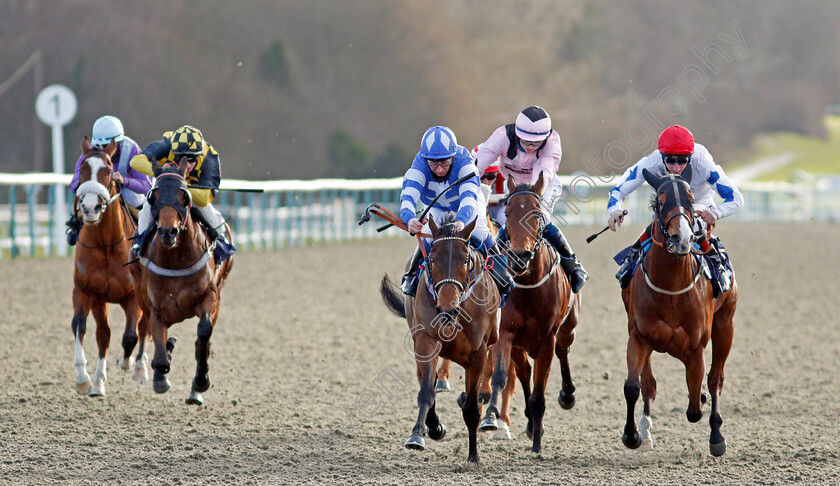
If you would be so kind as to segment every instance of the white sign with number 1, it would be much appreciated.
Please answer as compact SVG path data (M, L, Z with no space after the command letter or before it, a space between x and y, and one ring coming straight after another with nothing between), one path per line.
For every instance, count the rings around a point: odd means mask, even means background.
M37 115L42 122L52 127L53 172L57 174L64 174L64 152L63 127L74 119L77 109L77 100L72 91L66 86L56 84L45 87L37 96L35 106ZM67 217L64 190L60 185L55 185L55 208L54 221L56 222L54 234L57 242L59 255L67 255L67 250L66 242L62 235L63 226L62 222Z

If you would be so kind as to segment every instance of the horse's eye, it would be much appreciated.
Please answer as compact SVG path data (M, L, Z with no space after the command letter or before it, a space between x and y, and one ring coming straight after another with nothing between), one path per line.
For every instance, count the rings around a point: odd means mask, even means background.
M428 258L430 264L434 264L435 262L435 258L430 255Z
M465 256L464 263L465 265L469 263L470 259L469 254L466 258Z

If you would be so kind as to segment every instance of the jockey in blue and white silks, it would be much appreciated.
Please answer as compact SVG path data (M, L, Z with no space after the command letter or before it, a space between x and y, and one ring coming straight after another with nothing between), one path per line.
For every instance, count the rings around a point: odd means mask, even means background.
M404 177L400 199L400 217L411 233L429 233L428 219L421 222L417 217L418 205L428 206L438 195L443 194L430 208L427 218L434 218L438 222L446 212L456 212L456 219L465 225L475 220L476 224L470 239L471 245L480 250L494 261L490 271L498 285L503 301L512 288L512 279L503 271L507 266L506 257L494 249L495 241L487 225L486 202L480 188L478 173L469 150L457 144L457 139L451 129L441 126L428 128L421 139L421 147ZM422 254L419 247L415 251L407 272L403 277L402 288L407 295L415 295L419 276L418 267ZM428 251L431 240L425 237L422 242ZM452 188L454 182L468 176L466 180Z
M622 201L644 182L643 170L647 170L658 178L668 174L681 175L691 166L689 185L694 197L693 207L698 214L693 231L699 236L697 243L713 265L715 273L713 288L715 297L729 290L731 283L725 267L725 263L717 244L719 239L714 238L712 243L705 236L707 226L714 225L718 219L727 217L742 207L744 203L742 194L715 161L706 147L695 142L689 129L677 125L666 128L660 135L657 149L626 170L618 184L610 191L607 210L610 214L608 226L613 232L623 221ZM628 285L643 245L652 235L650 224L635 243L631 246L616 275L623 289ZM716 206L712 196L714 190L724 201Z

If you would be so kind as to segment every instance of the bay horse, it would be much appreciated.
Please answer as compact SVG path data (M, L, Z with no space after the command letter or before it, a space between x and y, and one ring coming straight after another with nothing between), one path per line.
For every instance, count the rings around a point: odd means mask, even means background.
M480 426L481 430L496 430L501 427L507 429L510 423L509 410L510 398L515 389L514 376L518 376L526 399L525 414L528 420L526 433L532 440L532 452L538 453L542 451L543 419L545 408L545 391L554 355L561 361L562 388L558 401L563 409L573 408L575 386L570 373L568 354L574 339L581 303L581 295L572 293L568 279L561 267L560 257L543 238L545 221L541 211L541 196L546 180L541 176L535 185L524 184L516 185L509 179L506 211L509 246L507 250L510 271L515 277L516 286L502 310L499 339L492 349L493 375L490 401ZM533 390L531 386L531 369L527 357L533 358ZM501 393L503 406L498 407Z
M171 385L165 375L170 371L171 357L175 338L167 338L169 326L193 317L199 317L195 344L196 372L186 404L203 404L202 393L210 388L208 357L210 352L210 338L217 320L221 302L221 293L226 279L233 266L232 257L216 266L214 259L212 243L190 213L192 201L185 179L187 161L182 158L177 168L169 166L163 167L156 176L156 182L149 196L149 203L157 228L148 247L148 257L140 257L140 265L132 264L132 274L136 283L141 308L150 316L151 332L155 345L155 351L151 366L154 370L153 388L156 393L166 393ZM230 238L229 228L225 224L225 230Z
M71 327L75 340L76 392L93 396L104 396L107 376L106 361L110 340L110 329L108 319L108 303L117 303L123 308L126 320L122 341L123 353L118 359L118 365L124 370L130 369L134 358L131 354L138 342L138 326L140 333L140 346L132 379L144 382L147 378L145 347L148 335L148 319L141 311L129 271L124 265L128 259L130 243L128 238L134 231L133 222L128 216L126 207L119 195L119 189L113 177L113 164L111 158L117 149L114 141L102 149L92 148L86 135L81 144L83 158L80 168L80 183L75 193L73 209L83 223L80 230L74 257L75 262L72 299L74 312ZM87 362L83 350L87 316L92 312L95 320L98 358L92 383L86 369Z
M722 420L718 408L718 399L723 384L725 363L731 348L733 337L733 319L738 297L738 290L733 276L730 290L714 299L710 281L701 277L703 270L699 261L691 255L695 235L692 231L694 224L693 196L690 190L691 168L690 163L681 176L670 174L660 178L644 169L643 176L656 192L653 202L654 220L651 246L627 288L622 290L622 297L628 318L627 377L624 387L628 415L621 441L629 448L647 450L652 448L650 409L656 394L656 384L651 367L651 351L666 353L682 361L686 369L686 379L689 395L686 415L689 422L696 423L703 417L702 407L707 395L701 392L703 376L705 370L704 349L711 338L712 344L712 362L708 377L708 388L711 395L710 438L710 452L714 456L725 454L726 442L720 431ZM641 391L645 403L638 430L634 420L634 408Z
M398 287L386 274L381 281L380 292L387 307L398 316L406 318L413 341L413 350L420 387L418 398L419 411L416 423L405 445L408 449L425 450L425 433L434 440L442 440L447 430L436 413L435 370L438 358L449 359L463 367L466 373L465 390L461 395L462 412L468 431L469 446L468 459L469 463L478 463L477 432L480 416L478 397L479 379L486 360L488 347L497 341L498 305L500 301L497 287L485 265L485 257L469 246L469 238L476 225L475 220L465 226L455 219L455 212L445 214L440 226L430 217L429 224L433 240L416 297L404 296Z

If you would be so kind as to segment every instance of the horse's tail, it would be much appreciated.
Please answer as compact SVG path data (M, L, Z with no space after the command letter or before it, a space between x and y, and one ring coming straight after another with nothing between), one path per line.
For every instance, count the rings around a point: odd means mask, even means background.
M402 292L398 286L385 274L381 280L380 289L380 293L383 301L390 311L399 317L405 318L406 316L404 297Z

